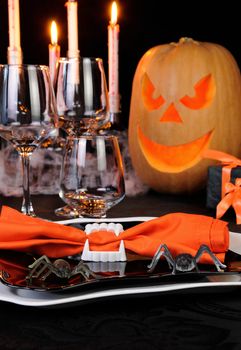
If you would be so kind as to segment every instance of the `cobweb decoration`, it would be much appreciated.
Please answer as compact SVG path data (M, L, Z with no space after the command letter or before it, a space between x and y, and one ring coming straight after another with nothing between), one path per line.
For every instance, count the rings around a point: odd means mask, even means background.
M63 148L59 147L51 147L47 148L39 148L32 154L30 164L30 186L31 194L58 194L60 189L60 177L63 154ZM22 196L22 170L20 157L11 144L4 144L1 140L2 144L0 148L0 194L7 196ZM142 183L135 173L131 161L128 148L127 131L122 131L120 132L116 132L119 142L124 165L124 172L126 192L126 196L131 197L144 194L148 191L148 187Z
M30 185L31 194L58 194L60 186L60 175L62 160L62 149L58 150L40 148L35 151L31 157L30 178ZM11 145L8 145L0 151L0 193L5 196L22 196L22 169L20 157Z
M127 196L132 197L139 195L143 195L148 192L149 188L148 186L144 184L136 174L134 169L133 168L132 163L130 157L128 145L128 138L127 131L117 131L119 132L115 132L115 133L118 138L120 148L122 156L124 168L125 187L126 193Z

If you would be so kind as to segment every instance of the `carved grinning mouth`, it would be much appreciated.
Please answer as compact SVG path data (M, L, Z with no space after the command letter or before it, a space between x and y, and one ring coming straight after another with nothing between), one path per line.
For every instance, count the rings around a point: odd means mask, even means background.
M160 172L178 173L191 167L198 163L201 159L201 152L208 148L214 131L213 129L201 137L195 140L185 144L173 146L170 146L159 144L151 140L146 136L144 134L138 125L138 139L140 147L145 158L149 165Z

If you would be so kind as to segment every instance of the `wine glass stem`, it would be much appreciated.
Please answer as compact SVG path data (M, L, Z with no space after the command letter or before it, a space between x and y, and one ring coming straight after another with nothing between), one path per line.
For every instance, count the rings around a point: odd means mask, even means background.
M31 201L30 194L29 174L30 170L30 154L26 153L25 153L21 155L22 162L23 176L23 201L21 211L24 214L30 216L35 216L35 215Z

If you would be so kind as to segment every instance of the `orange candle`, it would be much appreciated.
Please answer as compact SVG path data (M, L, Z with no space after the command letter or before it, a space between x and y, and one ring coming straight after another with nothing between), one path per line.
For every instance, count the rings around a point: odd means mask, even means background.
M109 80L109 95L110 113L118 113L120 108L119 104L119 59L118 55L119 43L119 26L117 23L117 5L115 1L112 4L111 14L111 18L110 22L108 26L108 64L109 72L108 70Z
M51 28L51 44L49 44L49 63L50 77L54 86L56 81L56 77L59 59L60 57L60 47L58 44L58 37L57 26L55 21L52 21Z

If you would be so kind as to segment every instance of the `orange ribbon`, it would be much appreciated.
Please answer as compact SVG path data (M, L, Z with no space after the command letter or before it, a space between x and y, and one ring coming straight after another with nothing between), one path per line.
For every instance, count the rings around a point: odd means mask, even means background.
M221 198L225 197L226 190L225 188L226 184L230 182L232 168L234 168L238 166L241 166L241 160L233 156L223 152L214 150L210 150L206 149L202 154L202 157L216 160L221 161L222 165L223 165L222 172L222 185Z
M216 216L218 219L221 218L231 205L234 209L236 214L236 222L237 224L241 224L241 178L237 178L235 181L235 185L229 182L225 184L225 195L222 200L221 200L217 206L216 211Z

